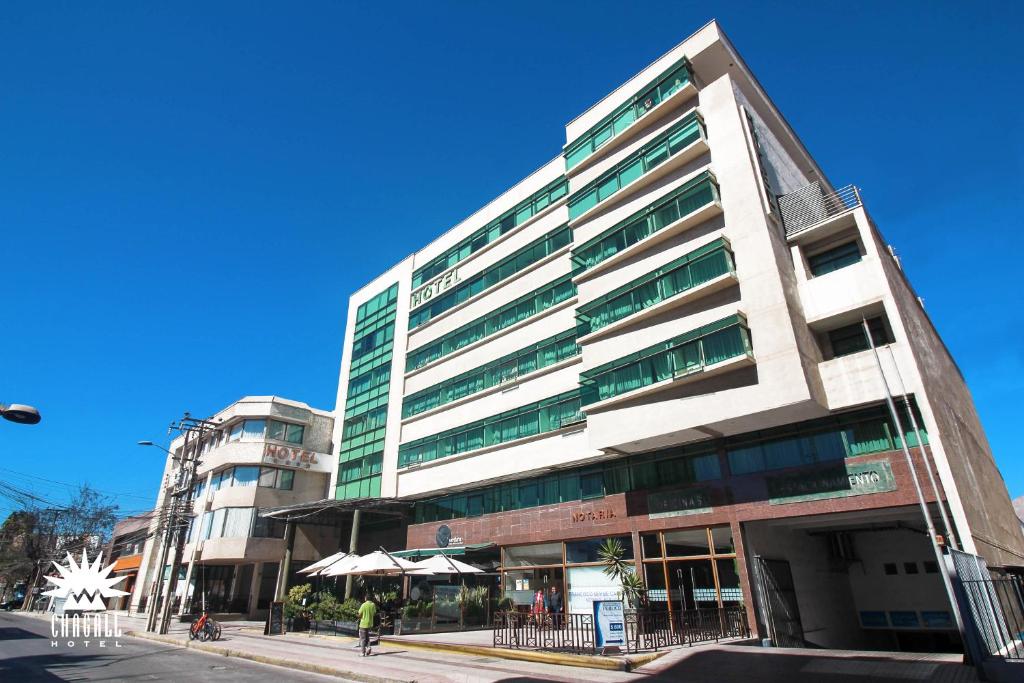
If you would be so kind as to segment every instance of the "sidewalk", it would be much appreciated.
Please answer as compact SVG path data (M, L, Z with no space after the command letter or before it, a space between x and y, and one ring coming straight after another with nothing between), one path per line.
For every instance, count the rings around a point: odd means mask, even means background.
M399 681L416 681L424 683L473 683L549 681L609 683L632 682L654 683L685 681L689 683L717 683L739 681L746 683L818 683L824 680L887 682L973 683L979 679L972 668L961 665L959 655L764 648L731 644L713 644L675 649L631 672L577 667L539 661L513 661L500 657L514 651L483 648L483 653L463 654L462 648L475 646L490 631L450 634L428 634L387 638L366 658L360 657L354 638L296 633L279 636L262 636L262 622L223 622L223 635L220 641L205 643L187 640L187 624L174 623L169 634L161 636L144 632L145 618L117 615L124 635L160 641L172 645L366 683L391 683ZM462 642L438 642L438 636L456 636L447 640Z

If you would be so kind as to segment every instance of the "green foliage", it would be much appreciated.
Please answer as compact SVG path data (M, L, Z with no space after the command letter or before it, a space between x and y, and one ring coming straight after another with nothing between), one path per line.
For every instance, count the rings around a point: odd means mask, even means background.
M602 572L620 583L622 599L631 607L647 607L647 590L641 578L636 574L633 562L625 559L625 550L621 543L618 539L609 538L604 540L598 549L598 556L605 566Z
M309 583L305 584L294 586L289 590L285 600L284 609L286 617L294 617L298 615L308 607L303 607L303 600L308 599L312 591L312 587Z
M361 602L354 598L349 598L339 605L336 619L343 621L358 621L358 612Z
M337 620L342 605L333 594L328 593L321 598L312 608L313 617L319 620L324 621Z
M514 601L511 597L505 596L498 602L497 607L498 611L515 611L515 605Z

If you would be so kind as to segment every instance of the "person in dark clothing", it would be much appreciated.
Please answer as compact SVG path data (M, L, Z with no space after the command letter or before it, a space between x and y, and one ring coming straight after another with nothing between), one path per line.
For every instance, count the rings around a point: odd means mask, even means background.
M545 597L545 608L555 626L561 626L563 609L563 601L562 596L555 584L550 589L549 593Z

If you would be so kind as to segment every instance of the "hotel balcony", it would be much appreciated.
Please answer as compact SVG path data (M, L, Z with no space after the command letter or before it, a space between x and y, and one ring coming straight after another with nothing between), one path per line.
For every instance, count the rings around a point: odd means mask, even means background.
M778 200L787 239L814 229L840 222L843 217L862 205L860 191L856 186L848 185L832 192L826 192L819 180L800 189L785 195L781 195Z

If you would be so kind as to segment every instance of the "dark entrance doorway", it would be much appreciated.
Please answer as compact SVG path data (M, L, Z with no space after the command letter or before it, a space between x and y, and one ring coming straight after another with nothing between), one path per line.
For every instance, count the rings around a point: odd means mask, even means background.
M761 595L761 604L766 627L774 645L778 647L806 647L804 633L799 611L790 564L787 560L776 560L755 556L755 564L758 576L758 588Z

